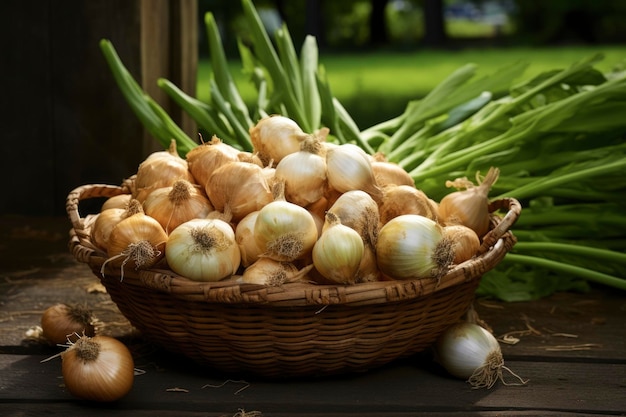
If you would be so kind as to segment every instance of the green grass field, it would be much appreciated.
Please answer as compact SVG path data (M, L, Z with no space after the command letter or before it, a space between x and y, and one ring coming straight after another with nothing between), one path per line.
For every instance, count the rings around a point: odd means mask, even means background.
M421 98L440 82L458 68L469 63L477 64L477 76L486 75L497 71L508 64L519 61L530 64L523 78L527 79L544 71L566 67L576 61L596 53L603 53L606 57L597 67L604 72L608 71L618 64L626 64L626 46L599 46L593 47L508 48L496 49L466 49L454 51L434 50L419 50L412 52L386 52L343 54L320 54L320 63L325 67L331 88L334 94L344 105L362 129L377 122L388 119L401 113L408 101ZM257 93L242 72L240 61L234 60L231 64L231 72L242 95L247 102L253 102ZM201 60L198 69L197 97L202 100L209 100L208 82L210 75L210 66L208 60Z

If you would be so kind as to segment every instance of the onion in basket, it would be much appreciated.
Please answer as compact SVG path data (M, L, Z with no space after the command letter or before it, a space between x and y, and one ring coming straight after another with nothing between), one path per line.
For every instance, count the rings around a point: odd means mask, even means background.
M378 265L382 273L389 277L397 279L417 279L429 277L439 279L446 273L453 259L454 255L450 241L443 236L442 227L432 220L420 215L412 214L397 216L391 220L380 229L376 249Z
M498 168L491 167L482 181L476 186L466 178L458 178L453 181L447 181L446 186L451 187L455 187L460 190L451 193L442 198L439 204L439 211L440 219L446 224L462 224L474 230L479 237L483 237L489 230L490 222L490 215L488 207L489 203L488 194L492 186L497 180L500 172Z
M230 224L220 219L194 219L182 224L172 231L167 241L165 252L166 259L170 268L175 272L187 278L197 281L218 281L233 275L239 267L241 258L239 247L235 240L235 234Z
M318 228L312 214L304 208L293 203L286 201L284 195L284 181L277 181L274 187L274 200L260 209L254 227L254 237L259 248L264 251L263 255L279 261L290 262L308 256L318 238Z
M168 238L165 231L158 221L142 212L132 215L122 220L114 227L109 236L107 251L109 257L106 262L102 265L102 272L107 263L121 261L122 271L125 266L132 267L136 269L144 269L152 266L162 259L163 255L163 248Z
M356 282L357 274L364 254L365 246L363 241L358 232L351 228L342 224L338 216L329 211L326 215L325 229L313 247L312 256L315 267L321 275L333 282L343 284L352 284Z

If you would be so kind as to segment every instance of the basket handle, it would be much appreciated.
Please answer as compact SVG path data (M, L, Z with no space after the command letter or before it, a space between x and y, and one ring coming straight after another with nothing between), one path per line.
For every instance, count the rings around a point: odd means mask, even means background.
M79 186L69 193L66 199L66 211L74 229L78 232L83 231L85 227L85 218L81 217L79 210L79 205L80 201L92 198L99 198L103 197L108 198L117 195L130 192L125 187L103 184L91 184L89 185Z
M489 212L492 213L491 220L493 226L487 234L483 237L481 246L477 254L482 254L486 252L499 240L507 233L511 233L510 230L520 216L522 209L522 207L518 200L513 198L503 198L490 202L489 207ZM507 213L502 217L492 214L501 209L508 209Z

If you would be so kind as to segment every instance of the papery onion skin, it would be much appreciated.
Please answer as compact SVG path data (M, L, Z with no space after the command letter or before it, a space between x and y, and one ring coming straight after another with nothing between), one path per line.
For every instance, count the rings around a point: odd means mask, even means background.
M381 224L385 224L390 220L398 216L406 214L417 214L428 218L437 222L438 218L437 209L426 194L422 191L412 186L406 185L389 185L383 188L383 196L379 206L379 214Z
M133 197L143 202L149 193L156 189L172 185L176 181L180 179L185 179L194 184L195 180L189 170L187 161L179 156L176 150L176 143L173 139L171 144L168 150L154 152L150 155L139 165L134 183L135 189L135 194Z
M144 201L143 206L146 214L156 219L162 226L167 233L169 233L181 224L189 220L196 218L203 218L207 217L209 213L213 211L213 207L208 198L204 194L204 190L199 189L191 183L185 180L178 180L171 186L159 188L151 192Z
M432 220L420 215L408 214L392 219L380 229L376 250L378 266L382 273L393 279L402 279L441 278L445 273L453 258L453 254L450 244L444 239L441 226Z
M122 220L126 217L126 210L121 208L109 208L98 213L96 218L91 227L90 232L91 239L95 246L106 252L108 247L109 236L114 227Z
M414 187L415 183L412 177L399 165L394 163L383 161L373 161L371 164L375 179L379 187L383 188L388 185L406 185Z
M77 340L79 336L85 335L91 337L95 335L94 317L91 311L85 307L80 305L71 305L63 303L57 303L47 308L42 315L41 320L42 336L51 344L55 345L67 343L68 341L73 342Z
M320 155L322 146L314 137L303 141L303 147L300 151L284 156L276 166L275 175L277 179L285 182L285 197L287 201L291 202L304 207L317 201L323 197L327 183L325 158Z
M168 264L173 271L185 277L195 281L218 281L233 275L239 268L241 261L240 250L235 238L235 234L230 224L218 219L194 219L182 224L169 235L165 250L165 254Z
M453 264L459 264L470 259L476 255L480 247L480 239L476 233L469 227L461 225L450 225L448 226L444 226L443 230L444 236L450 240L454 253L454 257Z
M312 214L304 208L293 203L285 201L274 201L261 209L255 223L254 236L258 246L264 251L264 255L276 260L290 262L303 257L309 254L318 238L318 228Z
M236 223L250 213L259 210L273 200L272 192L267 175L266 170L255 164L237 161L223 165L214 171L209 180L205 185L205 191L215 209L221 212L229 210L232 216L232 221Z
M459 178L454 181L447 181L445 185L449 187L453 186L462 190L453 192L443 197L439 203L438 209L441 220L447 225L460 224L469 227L474 230L481 239L488 232L490 225L490 218L488 194L492 186L497 180L500 172L498 168L491 167L484 179L480 184L476 186L466 178Z
M284 262L278 261L265 257L261 257L245 269L241 279L245 283L278 287L289 282L300 281L304 278L305 273L313 267L305 268L301 271L291 262Z
M223 142L218 137L214 136L209 142L203 143L189 151L186 156L189 170L195 179L200 184L206 184L209 180L212 173L220 167L230 162L240 161L239 151L235 148Z
M359 233L365 243L375 247L379 230L380 219L378 206L375 200L367 193L361 190L352 190L344 193L339 196L330 207L328 211L334 214L341 219L341 223L346 226L351 227Z
M485 365L489 355L494 354L501 356L501 350L497 339L485 329L477 324L465 322L455 324L444 331L437 341L436 345L437 359L446 370L453 376L463 379L467 379L471 377L477 369Z
M279 115L273 115L262 118L254 125L249 130L251 140L254 150L265 166L271 163L277 164L287 155L299 151L301 142L309 136L300 127L295 121L287 117Z
M163 249L168 238L167 234L160 224L155 219L142 213L137 213L119 222L113 229L109 237L109 245L107 249L107 253L109 257L109 261L115 261L116 264L123 263L132 268L141 269L149 268L158 262L163 256ZM123 261L117 262L114 260L118 257L123 257ZM142 249L135 251L136 248Z
M131 198L132 198L131 194L118 194L120 195L113 196L107 199L103 204L100 210L101 212L110 208L115 208L126 209Z
M382 192L375 179L371 166L371 162L369 156L358 146L348 143L334 147L330 147L326 151L327 179L329 187L342 193L352 190L361 190L367 192L377 203L382 197Z
M259 211L255 211L250 213L237 223L235 230L235 237L236 241L239 246L241 255L241 265L247 267L254 263L261 256L263 252L256 243L254 236L254 224L258 215Z
M65 386L72 395L82 399L100 402L112 402L120 399L131 391L134 380L134 363L132 355L126 346L117 339L107 336L95 336L91 337L82 337L62 353L62 373Z
M356 282L358 272L365 250L363 241L359 233L350 227L343 225L337 216L330 212L326 216L327 227L314 245L312 252L313 263L320 274L325 278L337 283L344 284L352 284Z

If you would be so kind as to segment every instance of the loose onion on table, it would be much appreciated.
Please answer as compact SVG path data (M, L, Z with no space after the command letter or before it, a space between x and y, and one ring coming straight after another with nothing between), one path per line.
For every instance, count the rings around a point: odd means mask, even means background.
M92 337L82 336L61 354L62 362L62 373L65 386L72 395L82 399L100 402L112 402L120 399L131 391L134 380L134 361L132 355L126 346L117 339L107 336L96 336Z
M95 318L90 310L85 306L75 304L57 303L47 308L42 315L41 320L42 336L51 344L58 345L76 341L80 335L95 336Z
M521 378L504 365L504 361L499 343L491 333L477 324L466 322L461 322L451 326L442 333L435 344L436 359L451 375L468 381L473 388L491 388L499 380L508 385L504 380L503 375L504 370L508 371L519 380L522 385L528 383Z

